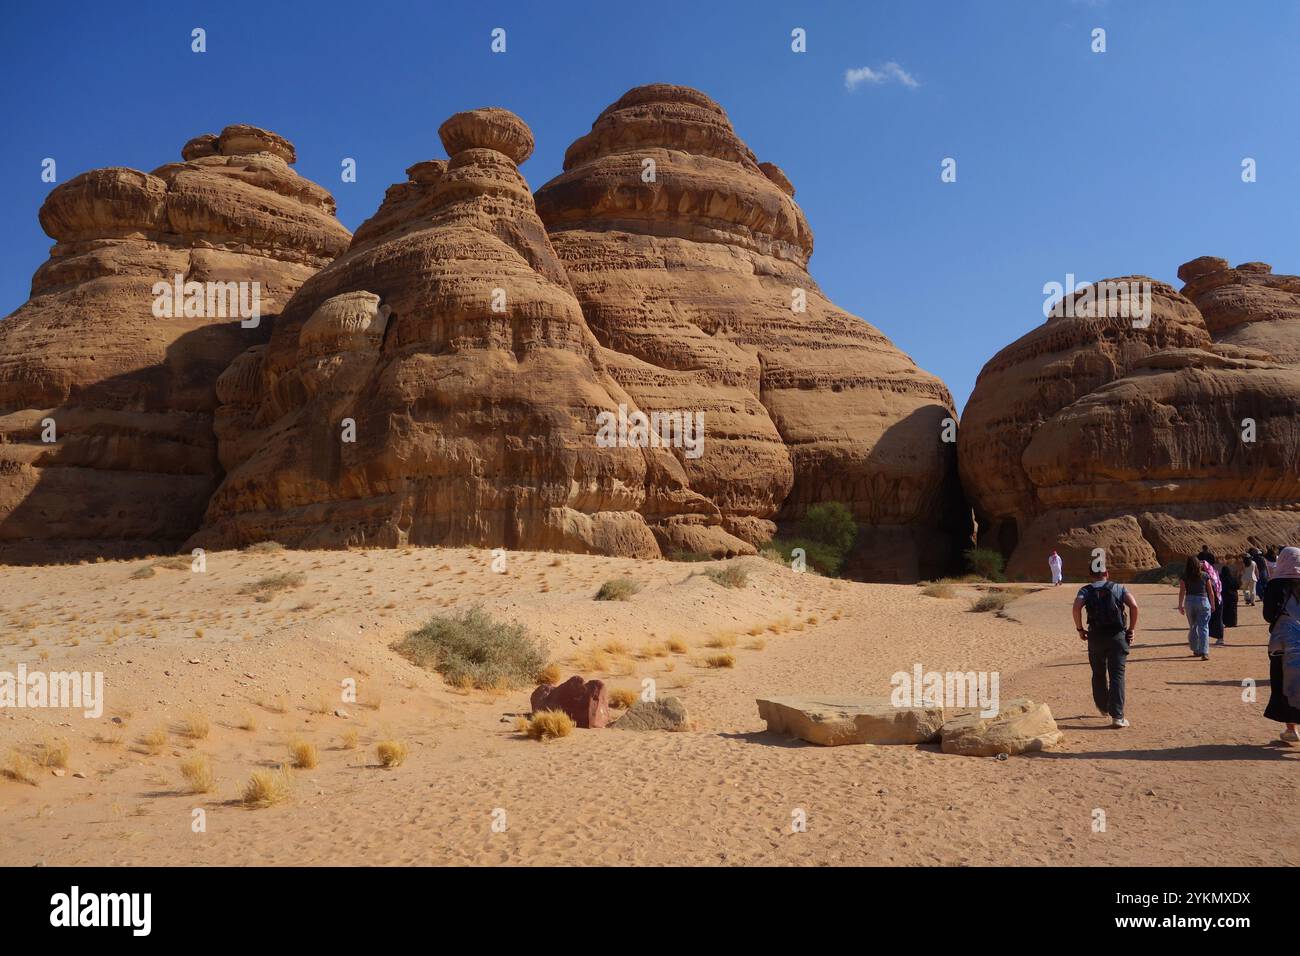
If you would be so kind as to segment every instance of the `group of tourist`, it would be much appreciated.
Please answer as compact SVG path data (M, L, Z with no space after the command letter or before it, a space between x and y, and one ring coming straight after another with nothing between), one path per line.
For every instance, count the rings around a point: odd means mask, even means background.
M1178 610L1188 618L1188 643L1192 656L1208 662L1211 638L1218 647L1225 644L1225 628L1238 626L1239 597L1250 607L1261 601L1264 620L1269 625L1270 699L1263 715L1286 726L1279 737L1288 744L1300 741L1296 726L1300 724L1300 547L1271 546L1264 552L1255 547L1221 564L1205 544L1198 555L1187 558L1179 578ZM1138 618L1138 604L1129 590L1110 580L1105 569L1094 569L1091 582L1080 589L1072 606L1077 632L1088 645L1094 702L1100 714L1111 718L1113 727L1130 726L1124 715L1125 691L1125 663ZM1061 583L1061 559L1054 550L1048 561L1054 585ZM1082 618L1087 611L1087 627Z

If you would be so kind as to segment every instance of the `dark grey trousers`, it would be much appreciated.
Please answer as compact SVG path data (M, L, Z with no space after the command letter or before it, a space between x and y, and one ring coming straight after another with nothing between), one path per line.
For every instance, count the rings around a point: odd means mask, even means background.
M1124 631L1110 637L1096 638L1090 635L1087 642L1089 663L1091 667L1093 699L1098 711L1106 713L1115 719L1123 718L1125 705L1125 674L1126 660L1129 650Z

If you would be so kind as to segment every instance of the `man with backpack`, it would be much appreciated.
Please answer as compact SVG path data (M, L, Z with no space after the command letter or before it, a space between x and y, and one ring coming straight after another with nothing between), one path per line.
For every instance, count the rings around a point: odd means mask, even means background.
M1131 593L1121 585L1110 581L1106 570L1093 568L1091 583L1080 589L1073 604L1072 612L1080 639L1087 642L1094 702L1099 714L1110 717L1114 728L1127 728L1130 722L1124 717L1125 697L1125 666L1138 618L1138 605ZM1087 608L1087 628L1083 627L1082 612Z

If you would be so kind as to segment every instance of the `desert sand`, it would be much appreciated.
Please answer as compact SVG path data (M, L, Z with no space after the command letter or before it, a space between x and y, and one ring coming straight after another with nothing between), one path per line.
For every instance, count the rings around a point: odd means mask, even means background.
M700 573L721 563L679 563L539 552L510 554L504 574L491 571L491 552L470 549L212 552L203 574L142 560L0 570L0 669L103 671L106 703L98 720L70 710L0 710L0 754L39 754L42 743L68 740L67 769L36 768L35 784L0 777L0 865L624 864L1273 865L1295 862L1300 845L1296 781L1300 752L1276 741L1278 726L1261 717L1268 692L1265 628L1255 607L1206 663L1190 657L1172 587L1136 585L1142 624L1129 666L1129 729L1113 730L1092 711L1086 660L1068 615L1075 587L1031 586L1000 615L969 611L980 585L960 585L952 598L925 597L916 586L854 583L798 573L758 557L742 558L748 586L728 590ZM1056 751L998 759L946 755L936 746L822 748L766 733L754 702L761 694L826 693L888 695L890 675L918 663L931 670L997 670L1003 699L1026 695L1049 703L1066 738ZM397 655L388 645L433 614L473 606L527 624L563 670L637 690L646 676L688 705L695 728L678 733L581 730L539 743L515 732L514 716L526 712L531 685L506 692L460 691ZM291 797L273 806L250 810L238 800L251 772L287 761L289 740L308 740L320 750L317 768L294 770ZM209 754L217 783L210 794L188 793L178 763L194 753ZM592 600L601 582L627 574L643 585L626 603ZM244 588L267 576L298 572L303 581L258 600ZM380 740L401 740L410 753L398 767L381 768L375 750ZM733 669L709 669L701 660L719 636L737 660ZM186 737L181 724L196 712L211 722L206 738ZM358 703L340 701L340 681L358 682ZM1243 701L1242 680L1257 681L1259 700ZM205 810L206 832L193 832L194 809ZM673 638L687 651L653 657ZM806 812L806 832L791 829L795 810ZM1097 808L1105 812L1106 832L1093 832ZM161 729L166 743L143 742Z

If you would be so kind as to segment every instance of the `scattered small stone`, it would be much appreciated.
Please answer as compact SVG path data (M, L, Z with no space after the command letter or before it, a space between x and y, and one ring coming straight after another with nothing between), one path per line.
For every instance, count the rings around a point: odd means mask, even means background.
M1146 793L1147 796L1152 796L1152 797L1156 796L1156 792L1152 789L1149 789Z
M342 709L335 709L333 712L334 716L342 718L347 718L350 716L348 712Z
M111 722L115 724L121 725L123 722L122 718L118 716L111 717Z
M994 758L1000 761L1004 761L1008 759L1008 754L1004 753L998 753Z
M51 772L54 776L58 777L62 777L66 775L66 771L62 769L58 768L53 768Z
M76 771L71 775L75 778L82 779L86 779L87 775L83 772L79 771Z
M202 662L198 659L190 659L186 662L194 665L200 664Z

